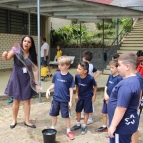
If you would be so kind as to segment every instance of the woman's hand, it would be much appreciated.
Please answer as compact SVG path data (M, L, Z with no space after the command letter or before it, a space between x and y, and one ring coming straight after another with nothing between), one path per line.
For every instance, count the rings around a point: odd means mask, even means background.
M36 85L36 92L39 93L42 91L41 87L38 85Z
M5 50L2 54L2 58L5 62L7 60L8 52L6 51Z

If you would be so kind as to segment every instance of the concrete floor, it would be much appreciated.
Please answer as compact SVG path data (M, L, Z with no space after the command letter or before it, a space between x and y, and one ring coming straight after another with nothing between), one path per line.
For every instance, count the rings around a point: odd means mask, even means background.
M8 82L9 78L10 78L11 70L0 70L0 97L1 97L5 96L4 91ZM100 88L104 87L107 81L108 75L103 75L101 74L96 80L98 87L99 88ZM51 85L51 82L52 78L48 78L48 81L46 82L41 82L43 92L46 92L47 88ZM72 68L68 70L70 71L69 72L74 76L75 76L76 72L76 68ZM56 68L51 68L52 75L53 74L56 72Z

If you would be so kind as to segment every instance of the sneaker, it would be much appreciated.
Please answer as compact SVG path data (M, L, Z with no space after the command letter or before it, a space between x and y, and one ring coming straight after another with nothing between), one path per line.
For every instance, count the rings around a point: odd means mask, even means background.
M88 125L94 123L94 120L92 119L88 119L87 124Z
M69 139L73 140L75 138L72 132L68 132L67 135Z
M86 134L87 130L87 127L82 127L81 129L81 133L82 135Z
M107 138L109 138L109 136L107 132L105 136Z
M96 130L99 132L103 132L108 131L107 127L100 127Z
M8 103L12 103L13 102L13 98L10 98L8 101Z
M79 126L76 125L72 127L71 130L72 131L77 130L81 128L81 125Z

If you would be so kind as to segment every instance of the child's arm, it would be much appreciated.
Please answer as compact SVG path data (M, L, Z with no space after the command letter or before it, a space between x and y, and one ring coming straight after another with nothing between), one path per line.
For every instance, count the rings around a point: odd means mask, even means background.
M13 56L14 58L14 54L13 50L8 51L10 52L4 51L2 55L2 60L5 61L10 60Z
M120 106L117 106L115 110L113 118L110 126L108 130L108 133L111 138L115 137L113 136L115 135L113 135L116 129L116 128L122 119L127 109L128 108L124 108Z
M109 99L109 97L107 93L107 86L105 86L104 93L104 99L108 101Z
M94 77L95 79L100 75L100 71L98 69L95 73Z
M70 100L69 105L69 109L71 109L72 105L73 92L73 88L68 89L70 90Z
M78 97L78 93L79 89L77 84L76 87L76 93L75 102L77 103L79 98Z
M142 98L142 89L140 92L140 97L139 104L137 110L141 107L140 106Z
M92 97L92 102L95 102L96 98L97 86L94 86L94 93Z
M55 85L53 82L52 85L47 89L46 93L46 97L49 98L50 94L50 91L54 89Z

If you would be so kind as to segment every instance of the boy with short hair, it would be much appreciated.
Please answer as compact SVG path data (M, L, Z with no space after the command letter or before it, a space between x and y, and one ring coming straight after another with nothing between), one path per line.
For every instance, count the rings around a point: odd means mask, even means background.
M118 60L118 67L119 73L124 79L114 87L111 94L107 105L109 121L109 126L108 133L110 137L110 143L116 143L114 142L125 143L130 143L132 134L137 131L138 126L139 118L137 114L137 109L139 105L140 96L140 92L141 90L139 81L136 75L136 68L138 63L136 54L131 53L123 53L125 54L121 54Z
M57 116L59 115L59 111L61 111L62 118L65 118L67 129L67 135L69 138L70 139L74 139L74 136L70 129L70 120L69 113L70 115L70 110L72 106L73 89L75 85L74 86L74 81L73 77L68 71L69 65L70 67L71 60L69 57L65 56L61 56L58 60L58 67L60 70L60 72L56 72L53 77L52 84L47 90L46 95L47 98L49 98L50 92L53 88L54 89L53 96L53 98L51 106L50 113L49 113L52 117L52 129L56 129L55 128L57 121Z
M82 60L88 62L89 65L88 74L92 75L92 73L96 73L94 75L95 80L100 74L100 71L98 70L97 69L92 63L90 63L93 57L93 53L91 51L87 50L83 52L82 56ZM90 124L94 122L93 117L94 107L94 103L92 104L93 110L93 112L89 114L89 116L88 123L86 124ZM82 117L84 113L82 110Z
M108 101L110 97L110 95L112 91L112 90L114 87L115 86L122 80L122 77L119 75L118 70L118 60L115 60L115 59L109 62L111 63L109 63L111 74L109 76L105 87L104 94L104 98L103 103L102 112L103 126L98 128L97 131L101 132L103 131L107 131L107 107ZM108 137L107 135L106 137Z
M76 108L77 124L70 129L72 130L76 130L80 128L81 128L81 124L80 122L81 116L81 112L84 108L84 125L83 123L82 127L81 134L85 134L87 131L87 130L86 126L89 115L89 113L93 112L92 103L93 102L94 102L96 98L97 86L94 78L89 74L88 73L89 66L88 62L82 62L84 61L80 62L77 69L77 73L79 73L75 76L76 92L76 99L75 97L76 103Z

